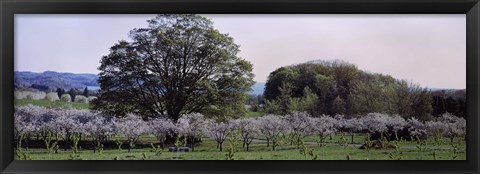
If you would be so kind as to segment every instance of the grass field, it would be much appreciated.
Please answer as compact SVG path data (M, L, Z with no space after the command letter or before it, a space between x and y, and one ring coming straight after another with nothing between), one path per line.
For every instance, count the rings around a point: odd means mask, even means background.
M207 138L203 138L203 142L196 146L195 152L168 152L166 148L160 155L156 155L151 148L135 148L130 152L126 149L119 150L115 148L105 149L101 154L95 153L91 150L80 150L77 153L82 160L113 160L116 158L119 160L216 160L224 160L225 156L228 152L229 144L225 142L221 153L216 147L216 142ZM351 160L391 160L390 153L394 152L394 149L370 149L370 151L358 148L358 146L342 146L337 143L339 136L334 136L331 141L327 139L325 144L321 147L314 143L305 145L310 149L315 149L318 156L317 160L346 160L348 155ZM274 152L271 147L267 147L266 142L253 142L250 146L249 151L242 147L239 141L238 152L234 155L235 159L242 160L311 160L312 156L305 156L300 153L300 149L294 145L286 144L278 146ZM402 142L400 150L402 160L434 160L433 152L435 151L436 160L452 160L453 154L453 150L445 138L444 144L438 145L433 145L433 141L429 141L427 148L422 151L416 148L415 142ZM30 149L26 151L32 160L68 160L72 154L72 150L58 150L58 153L53 153L49 154L46 149ZM456 160L466 160L465 145L463 142L458 148ZM146 143L155 141L155 138L144 135L138 143ZM365 136L355 136L359 139ZM313 137L308 137L305 139L313 139ZM174 146L170 144L165 147Z
M261 112L256 112L248 111L247 115L245 116L249 118L259 117L265 114Z
M63 107L74 109L88 109L90 104L86 103L71 102L55 101L42 100L22 99L15 99L15 106L24 106L29 104L46 107L47 108L65 108Z

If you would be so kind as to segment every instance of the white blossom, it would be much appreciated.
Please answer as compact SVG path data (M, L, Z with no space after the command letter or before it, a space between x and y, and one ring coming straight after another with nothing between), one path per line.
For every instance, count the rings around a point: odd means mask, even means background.
M149 128L149 133L153 135L159 140L161 148L163 149L164 147L164 143L168 135L173 135L174 132L176 132L176 127L172 121L172 120L165 118L156 118L154 119L153 119L148 122Z
M206 120L204 116L202 114L198 113L193 113L191 114L187 114L180 117L177 122L177 127L180 133L188 137L190 141L190 144L193 152L198 139L202 137L206 129Z
M225 141L232 130L232 125L229 124L228 121L226 123L222 122L216 122L210 119L206 121L206 127L205 132L206 136L216 141L217 143L217 149L218 147L221 152L222 150L224 140Z
M271 115L271 114L259 118L259 125L260 131L267 139L267 145L268 147L270 140L273 144L272 148L274 151L277 141L277 139L281 134L289 131L289 123L285 121L285 119L280 116L276 115Z

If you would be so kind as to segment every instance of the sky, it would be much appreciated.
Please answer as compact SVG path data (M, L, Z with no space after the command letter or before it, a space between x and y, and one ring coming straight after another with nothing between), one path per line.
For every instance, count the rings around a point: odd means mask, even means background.
M280 67L302 63L312 60L328 60L341 59L356 65L359 69L374 73L388 74L395 78L410 81L429 88L449 88L462 89L466 87L466 19L464 14L406 15L395 14L389 15L336 15L330 14L302 15L265 15L203 14L214 22L214 27L222 33L228 33L240 47L239 56L252 63L256 82L266 82L269 73ZM146 21L156 15L101 15L91 14L85 15L31 14L15 14L15 71L41 72L49 70L61 72L84 73L97 73L101 57L108 54L111 46L120 40L129 40L128 33L131 29L147 27Z

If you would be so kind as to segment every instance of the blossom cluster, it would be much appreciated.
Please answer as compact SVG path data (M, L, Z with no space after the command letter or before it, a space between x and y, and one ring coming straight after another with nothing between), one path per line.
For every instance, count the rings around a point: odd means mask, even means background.
M204 136L217 141L217 147L221 148L222 144L232 132L237 131L243 142L243 146L248 146L254 138L264 137L275 146L279 138L286 135L298 138L309 135L316 135L323 137L340 132L351 133L368 132L372 133L380 132L409 130L411 137L435 135L443 135L451 138L465 136L466 130L466 120L447 113L435 121L422 122L414 118L405 119L399 116L393 116L377 113L371 113L362 117L345 119L344 115L312 117L306 112L295 112L285 115L275 115L271 114L255 118L228 119L222 122L207 118L198 112L184 115L176 122L167 118L154 118L146 119L134 114L128 114L124 117L118 118L105 116L99 113L89 110L49 109L38 106L28 105L15 108L14 118L15 128L15 138L36 136L45 138L50 132L66 140L72 135L77 134L96 141L103 140L107 137L118 136L126 137L128 141L134 142L142 135L148 135L156 137L162 145L168 136L178 134L191 138L189 142L194 142Z

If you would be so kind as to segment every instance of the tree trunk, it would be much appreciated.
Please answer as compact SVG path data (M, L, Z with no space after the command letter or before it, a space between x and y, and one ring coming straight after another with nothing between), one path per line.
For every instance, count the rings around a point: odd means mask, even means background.
M223 143L219 143L219 147L220 153L222 151L222 147Z
M192 152L194 152L194 148L196 141L195 143L195 139L194 136L191 140L191 144Z
M319 146L322 146L324 141L324 137L321 133L319 136L320 140L319 142L320 142Z
M267 137L267 147L269 147L269 143L270 145L269 140L269 139Z
M297 138L297 141L296 146L298 150L300 148L301 136L300 134Z
M25 141L25 148L27 152L28 150L28 144L29 140L27 138Z
M354 133L352 133L351 136L351 144L354 144Z
M64 146L64 151L67 151L67 147L68 147L71 140L70 139L70 135L68 132L66 136L68 137L65 139Z

